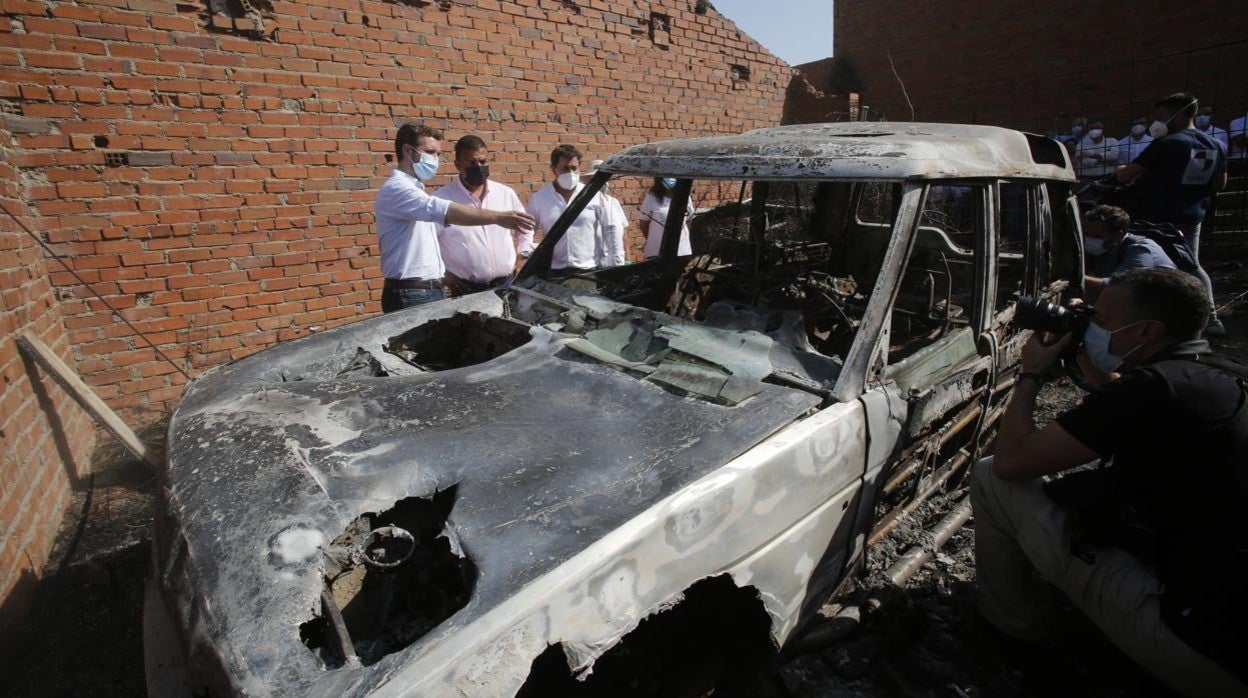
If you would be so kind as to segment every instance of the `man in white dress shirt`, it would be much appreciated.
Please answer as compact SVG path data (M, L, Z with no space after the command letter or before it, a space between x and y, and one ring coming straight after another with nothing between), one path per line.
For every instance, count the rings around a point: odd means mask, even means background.
M437 226L438 241L446 271L445 279L447 291L454 297L509 286L517 259L517 247L525 233L511 231L500 225L483 225L471 226L448 224ZM433 196L477 209L523 212L524 208L515 191L506 185L490 179L489 153L485 142L477 135L465 135L455 143L455 165L459 176L435 192Z
M1142 116L1133 121L1129 134L1119 141L1119 164L1127 164L1134 161L1153 139L1148 133L1148 120Z
M511 229L530 229L534 221L523 212L486 210L432 197L425 191L423 183L435 175L439 166L442 134L439 130L420 124L408 123L400 127L395 142L395 153L398 165L377 193L375 220L379 241L384 282L381 300L383 313L440 300L446 296L443 287L444 266L437 241L436 224L475 225L497 225Z
M1119 144L1117 140L1104 135L1103 123L1099 120L1091 123L1087 134L1079 143L1076 150L1080 178L1091 179L1098 179L1113 172L1118 161Z
M533 195L526 210L545 235L549 233L556 222L584 186L580 180L580 151L572 145L563 144L552 150L549 163L554 180ZM606 218L605 203L600 195L595 195L569 226L554 248L550 270L568 275L592 270L597 266L596 253L601 228Z
M604 224L600 226L600 237L596 240L595 257L597 266L602 267L620 266L627 263L624 238L629 224L627 216L620 201L609 193L610 184L606 183L599 192L599 196L603 199L605 210ZM603 163L602 159L589 162L589 169L581 174L582 181L592 178Z

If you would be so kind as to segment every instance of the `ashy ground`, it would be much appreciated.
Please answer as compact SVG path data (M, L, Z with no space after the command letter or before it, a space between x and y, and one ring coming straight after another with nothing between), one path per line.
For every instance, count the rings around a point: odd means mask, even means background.
M1036 647L1015 646L984 627L975 614L974 525L973 519L900 591L889 595L880 610L868 613L858 630L841 642L786 659L779 679L790 696L840 698L1053 696L1121 698L1170 694L1122 655L1056 593L1051 596L1053 625L1049 640ZM70 507L32 613L23 627L4 630L21 634L17 651L0 666L0 695L126 697L145 695L141 614L144 579L150 564L149 534L155 479L143 465L109 442L94 455L95 475ZM1214 263L1210 269L1229 336L1211 340L1215 348L1230 358L1248 364L1248 259ZM839 603L849 605L879 594L875 575L918 539L923 527L943 517L946 502L959 500L966 491L955 491L925 506L872 552L867 577ZM1048 419L1080 400L1079 389L1066 381L1047 386L1041 396L1042 418ZM162 440L160 427L145 434L151 444Z

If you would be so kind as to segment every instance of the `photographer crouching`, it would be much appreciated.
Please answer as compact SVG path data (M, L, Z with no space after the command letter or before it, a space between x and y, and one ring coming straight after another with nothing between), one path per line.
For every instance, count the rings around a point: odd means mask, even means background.
M1170 269L1139 269L1117 274L1098 299L1082 337L1087 358L1101 373L1121 374L1039 431L1032 416L1040 385L1072 338L1070 334L1046 346L1037 332L1024 347L1018 383L1000 425L994 457L976 463L972 487L980 613L998 630L1021 641L1038 640L1044 629L1032 569L1061 590L1131 659L1180 694L1195 696L1248 696L1248 522L1248 385L1241 368L1213 357L1201 334L1211 313L1205 288L1195 277ZM1047 477L1099 460L1111 464L1046 482Z

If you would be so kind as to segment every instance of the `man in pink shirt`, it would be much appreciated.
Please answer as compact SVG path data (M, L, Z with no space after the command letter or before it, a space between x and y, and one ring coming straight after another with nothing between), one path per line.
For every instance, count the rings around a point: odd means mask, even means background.
M456 225L447 223L438 226L437 236L445 269L445 285L452 296L459 296L507 286L511 280L517 257L517 249L533 232L515 232L498 225ZM518 196L510 187L489 179L489 155L485 142L476 135L465 135L455 143L455 166L459 174L456 178L433 193L433 197L479 209L523 212L524 208Z

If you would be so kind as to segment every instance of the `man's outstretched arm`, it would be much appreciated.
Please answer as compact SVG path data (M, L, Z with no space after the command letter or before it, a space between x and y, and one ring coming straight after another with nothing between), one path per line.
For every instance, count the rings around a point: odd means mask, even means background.
M446 223L452 225L473 226L496 225L513 230L524 231L531 230L535 224L533 218L526 213L512 210L496 211L478 208L455 203L451 203L445 218Z

